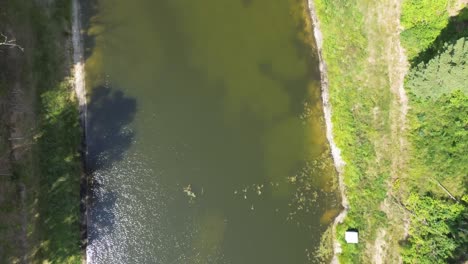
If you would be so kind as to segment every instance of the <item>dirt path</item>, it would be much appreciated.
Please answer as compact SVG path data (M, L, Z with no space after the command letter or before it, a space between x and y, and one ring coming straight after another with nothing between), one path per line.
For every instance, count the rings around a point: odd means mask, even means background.
M386 241L385 238L387 234L386 230L381 228L378 232L377 237L375 241L373 249L374 251L374 258L372 259L372 263L377 264L383 264L385 260L381 257L386 255L385 251L387 247Z
M404 87L404 79L409 66L403 49L400 42L400 33L402 29L400 24L401 0L392 0L390 1L376 1L367 7L366 13L369 44L369 63L387 67L388 79L388 84L393 96L390 105L389 117L391 132L388 138L383 138L376 143L377 156L387 160L391 162L390 180L388 184L387 198L381 205L381 210L385 212L391 223L387 229L378 229L375 242L367 246L367 254L373 263L401 263L402 261L399 255L397 241L401 239L407 235L409 222L406 215L399 210L390 200L392 196L392 183L404 174L407 161L407 144L405 133L407 126L408 99Z
M455 0L453 4L454 5L449 5L447 8L447 10L450 16L456 16L459 12L464 7L468 5L468 0Z

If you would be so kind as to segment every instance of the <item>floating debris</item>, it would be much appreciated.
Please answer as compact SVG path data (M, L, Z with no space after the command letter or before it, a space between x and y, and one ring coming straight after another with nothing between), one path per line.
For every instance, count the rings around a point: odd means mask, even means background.
M295 183L297 180L297 175L293 176L287 177L288 182L293 183Z
M323 171L325 165L322 158L307 161L304 165L295 175L291 176L285 177L286 182L290 184L294 190L292 194L291 199L288 204L290 211L294 213L289 215L289 220L300 214L313 212L312 208L316 208L318 206L317 202L319 195L323 195L319 176Z
M255 183L253 184L248 186L244 186L242 189L238 190L234 190L234 193L235 195L244 193L243 194L244 199L247 199L247 195L250 193L254 194L254 193L258 195L259 196L263 194L263 192L264 184L255 184ZM272 182L269 183L273 186L274 186L274 183Z
M257 188L257 194L260 195L262 194L263 183L262 185L258 185L256 186Z
M183 192L186 193L187 196L190 197L191 201L194 198L196 198L196 196L194 192L192 191L190 183L189 185L183 188Z

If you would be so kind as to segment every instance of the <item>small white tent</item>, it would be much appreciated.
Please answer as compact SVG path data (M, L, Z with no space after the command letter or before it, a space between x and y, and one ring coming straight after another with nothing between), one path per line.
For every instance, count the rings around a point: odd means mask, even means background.
M351 243L353 244L358 243L358 232L356 231L346 231L345 236L345 240L347 243Z

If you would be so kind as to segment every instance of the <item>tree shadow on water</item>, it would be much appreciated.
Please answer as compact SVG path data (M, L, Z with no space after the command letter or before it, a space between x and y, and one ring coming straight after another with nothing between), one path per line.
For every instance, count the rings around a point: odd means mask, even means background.
M87 160L87 167L88 173L94 173L95 171L109 168L113 163L122 159L125 152L130 146L134 137L134 133L128 126L134 118L136 111L136 99L125 96L122 91L101 86L94 89L88 107L87 136L87 145L88 149Z
M88 225L87 240L87 244L93 244L93 241L98 240L99 238L112 231L115 224L115 214L114 210L117 199L117 193L113 191L106 190L104 186L97 181L94 181L92 185L91 192L90 202L92 209L89 218L90 223Z
M125 152L131 146L134 135L133 131L129 126L135 116L137 108L136 99L126 96L121 90L100 86L93 89L91 97L88 102L88 113L86 127L87 159L86 164L86 169L89 176L89 196L90 220L87 237L89 245L94 240L111 231L115 223L115 204L117 200L117 193L101 182L103 176L98 174L105 172L105 177L112 177L106 171L112 167L116 162L121 161L124 157Z

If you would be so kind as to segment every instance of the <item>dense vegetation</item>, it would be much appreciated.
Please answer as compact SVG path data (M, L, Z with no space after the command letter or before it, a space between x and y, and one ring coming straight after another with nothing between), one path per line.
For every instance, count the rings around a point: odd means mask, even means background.
M406 263L444 263L458 261L466 261L467 257L465 250L468 246L467 226L468 218L467 196L466 191L468 180L468 157L466 151L468 147L468 68L468 12L467 8L463 9L458 16L448 19L445 9L445 1L430 1L440 3L433 6L432 13L446 14L440 18L426 21L427 25L419 29L417 34L410 29L405 30L401 36L407 46L412 66L406 80L406 88L410 95L410 103L411 109L408 116L412 125L408 134L412 144L410 174L405 181L407 196L403 196L405 206L411 211L411 223L408 240L404 242L403 258ZM412 5L410 0L404 7L402 19L406 20L408 15L419 9L418 5ZM415 46L418 42L427 44Z
M407 208L412 212L411 220L412 226L409 231L409 238L406 246L403 251L403 259L405 263L445 263L449 260L454 258L454 253L457 253L456 259L462 254L467 245L467 241L466 234L463 234L460 230L454 229L454 226L461 225L466 221L467 211L463 204L459 203L451 203L441 199L434 198L430 196L422 196L415 194L411 194L406 203Z
M42 109L41 114L41 135L38 141L38 151L41 175L40 207L43 215L42 220L39 224L44 239L41 245L38 256L39 259L47 259L53 263L81 263L80 249L79 218L80 195L79 191L80 177L80 166L78 148L80 141L78 114L76 103L71 96L71 87L69 81L63 81L52 88L41 94Z
M80 133L77 106L69 78L71 65L69 43L71 0L56 0L43 5L41 1L2 1L2 23L17 37L17 42L25 48L23 53L17 53L17 62L7 57L2 63L8 65L9 72L18 73L22 76L20 80L20 93L26 97L24 106L30 110L29 119L18 119L16 125L27 127L29 145L27 157L13 162L13 175L10 180L14 184L22 187L26 195L25 205L12 210L25 209L27 222L17 224L19 228L27 228L27 237L18 239L25 239L26 253L4 247L0 248L0 262L15 263L22 259L27 263L81 263L80 232L79 228L80 184L81 167L79 156ZM12 89L14 82L7 79L4 85ZM10 241L0 233L0 240Z
M435 179L441 182L448 188L457 195L462 195L465 188L462 183L465 175L468 170L468 157L465 152L468 148L468 133L467 129L468 121L468 98L465 94L458 90L451 93L441 95L436 100L429 97L426 99L419 99L415 98L412 102L414 106L411 112L411 116L413 125L411 132L415 150L418 153L417 158L421 161L420 168L423 171L413 171L413 176L426 179L431 178Z

